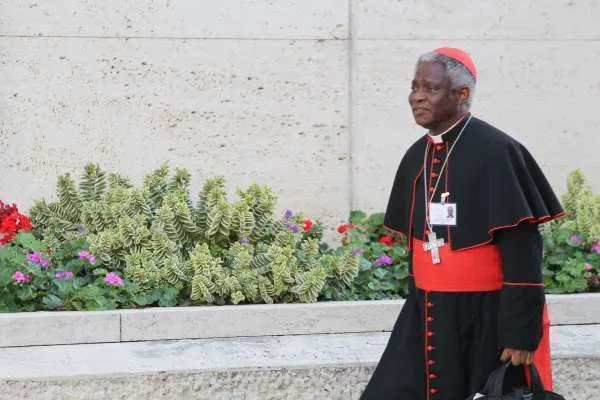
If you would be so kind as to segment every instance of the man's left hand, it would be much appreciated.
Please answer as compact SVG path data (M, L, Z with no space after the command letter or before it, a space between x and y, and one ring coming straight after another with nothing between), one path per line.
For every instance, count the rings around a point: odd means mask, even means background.
M504 362L511 360L512 364L516 366L524 364L529 365L533 362L533 358L534 352L525 350L521 350L510 348L505 348L501 356L501 361Z

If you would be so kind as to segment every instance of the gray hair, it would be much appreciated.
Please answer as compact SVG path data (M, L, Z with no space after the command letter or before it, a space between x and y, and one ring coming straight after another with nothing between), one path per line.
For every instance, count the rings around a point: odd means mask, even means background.
M459 89L465 87L469 88L469 97L465 105L467 109L470 108L475 90L475 79L473 76L463 64L443 54L433 52L429 52L419 57L416 66L416 71L423 63L430 62L436 62L441 64L444 66L451 83L451 89Z

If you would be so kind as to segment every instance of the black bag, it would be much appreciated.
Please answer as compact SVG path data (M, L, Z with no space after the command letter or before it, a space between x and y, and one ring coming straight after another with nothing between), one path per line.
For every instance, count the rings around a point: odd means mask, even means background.
M504 382L507 369L511 366L511 362L509 361L491 373L485 386L480 392L471 396L466 400L566 400L563 396L549 391L544 390L538 371L533 364L530 366L531 378L531 387L512 388L508 393L503 393L504 389Z

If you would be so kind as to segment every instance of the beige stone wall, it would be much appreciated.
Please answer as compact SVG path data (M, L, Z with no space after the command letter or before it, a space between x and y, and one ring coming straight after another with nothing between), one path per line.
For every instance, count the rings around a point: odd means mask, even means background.
M333 225L345 219L350 208L383 209L398 161L406 149L422 132L412 121L405 102L415 57L439 45L463 46L473 54L481 76L473 111L523 141L537 158L558 191L562 191L567 173L580 167L600 190L599 124L600 66L600 5L597 0L569 1L371 0L167 0L143 2L132 0L59 0L48 2L1 0L0 7L0 197L29 206L33 199L53 194L57 174L77 171L90 160L140 179L143 173L165 161L191 169L195 191L205 178L225 174L232 187L257 181L271 185L281 198L281 208L303 209Z

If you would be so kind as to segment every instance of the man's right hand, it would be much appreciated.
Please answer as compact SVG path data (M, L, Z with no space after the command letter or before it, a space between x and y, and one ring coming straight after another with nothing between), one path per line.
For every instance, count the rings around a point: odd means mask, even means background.
M504 362L511 360L512 364L516 366L524 364L528 365L532 364L533 360L534 352L525 350L521 350L510 348L505 348L501 356L501 361Z

